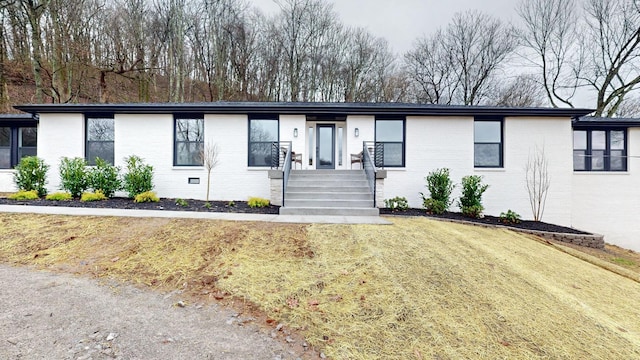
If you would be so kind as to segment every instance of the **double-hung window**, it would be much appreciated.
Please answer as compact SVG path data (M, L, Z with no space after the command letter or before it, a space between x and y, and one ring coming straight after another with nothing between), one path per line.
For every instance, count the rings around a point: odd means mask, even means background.
M193 117L175 118L174 166L202 166L204 163L204 120L203 116L198 117L192 116Z
M475 119L474 124L474 167L481 168L499 168L503 167L503 138L502 119Z
M37 156L37 127L0 126L0 169L7 169L15 167L22 158L28 156Z
M100 158L110 164L114 164L114 117L98 116L86 116L86 148L85 152L86 160L89 165L96 165L96 158Z
M249 156L248 161L248 166L263 167L271 166L272 150L272 145L279 141L279 121L276 116L268 118L251 118L249 121L249 137L248 152Z
M627 171L626 150L626 131L623 129L607 130L603 129L581 129L573 131L573 147L574 171Z
M374 156L375 160L376 167L405 167L405 123L404 119L376 119L375 126L375 137L376 147Z

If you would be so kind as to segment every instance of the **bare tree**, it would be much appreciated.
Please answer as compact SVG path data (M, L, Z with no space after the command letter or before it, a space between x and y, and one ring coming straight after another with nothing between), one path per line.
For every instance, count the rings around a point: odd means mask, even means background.
M476 11L455 14L453 21L443 30L439 31L429 38L419 40L415 49L405 55L408 66L409 75L413 80L417 90L415 97L418 101L431 103L477 105L487 102L496 83L496 75L505 64L507 59L515 48L516 43L511 29L503 24L497 19Z
M551 183L550 174L548 170L548 160L546 156L544 146L540 148L536 145L532 153L531 150L525 167L525 181L534 221L541 221L545 209L547 196Z
M640 96L631 97L627 96L617 109L616 116L620 117L629 118L640 118Z
M202 153L204 165L207 171L207 182L206 201L208 204L210 192L210 185L211 173L214 168L219 164L219 151L217 143L208 143L203 150L203 153Z
M535 75L523 74L515 77L500 84L496 90L492 104L497 106L514 107L539 107L547 104L543 86L536 80Z

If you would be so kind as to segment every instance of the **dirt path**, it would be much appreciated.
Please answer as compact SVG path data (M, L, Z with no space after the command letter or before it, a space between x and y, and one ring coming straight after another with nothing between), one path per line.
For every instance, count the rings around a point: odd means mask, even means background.
M185 307L176 306L177 297L150 292L119 284L100 285L89 279L0 265L0 359L236 359L293 359L297 358L286 347L255 326L241 324L246 320L230 311L213 306L198 306L189 304Z

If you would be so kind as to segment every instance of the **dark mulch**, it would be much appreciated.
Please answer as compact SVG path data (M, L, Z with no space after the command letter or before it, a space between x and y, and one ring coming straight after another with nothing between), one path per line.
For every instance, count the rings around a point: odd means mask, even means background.
M186 211L209 212L242 213L273 214L278 214L279 210L278 206L270 206L262 208L252 208L244 201L235 201L233 206L229 206L229 202L221 201L209 201L210 207L205 207L205 201L187 199L187 206L181 206L176 203L177 199L163 198L158 202L144 203L135 203L133 200L125 198L112 198L102 201L84 202L77 200L66 201L32 200L27 201L19 200L11 200L4 198L0 198L0 204L5 205L46 206L82 207L85 208L106 208L129 209L154 210Z
M468 217L460 213L452 212L448 212L441 215L431 214L422 209L417 209L397 210L393 211L387 208L383 209L379 209L381 214L389 215L410 216L422 216L447 219L458 220L490 225L499 225L508 226L521 229L540 231L562 233L589 235L590 233L567 227L547 223L543 222L529 221L524 220L516 224L503 224L498 217L486 215L482 218L477 219Z

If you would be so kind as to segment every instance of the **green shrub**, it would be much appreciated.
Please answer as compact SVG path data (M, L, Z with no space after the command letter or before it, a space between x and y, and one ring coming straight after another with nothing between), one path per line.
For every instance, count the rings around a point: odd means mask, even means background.
M61 188L69 192L74 197L80 197L82 193L88 189L89 185L89 179L85 159L81 158L72 158L62 157L60 165L60 170Z
M68 201L73 199L71 198L73 198L71 194L67 192L54 192L56 193L49 194L46 196L46 200L55 201Z
M178 198L175 203L177 205L182 207L186 207L189 206L188 202L186 200Z
M395 197L393 198L384 200L385 204L385 208L386 207L392 210L404 210L408 209L408 202L406 198L404 197Z
M227 203L227 207L235 207L236 205L236 203L232 200Z
M45 187L46 183L46 177L49 166L40 158L33 156L29 156L21 159L15 168L14 181L18 189L27 191L36 190L39 196L41 197L46 195L47 191Z
M81 196L81 201L86 202L97 201L106 200L109 198L100 190L98 190L94 192L84 192Z
M35 200L39 199L38 192L37 190L31 190L27 191L25 190L21 190L17 192L8 196L8 199L13 200Z
M258 197L250 197L248 200L248 206L252 208L261 208L266 207L270 205L270 201L267 199L262 198Z
M484 209L482 205L482 196L489 186L482 183L482 176L473 175L471 176L466 176L462 178L462 194L459 200L459 205L462 213L467 216L477 218L479 217Z
M88 172L89 187L95 191L100 190L107 197L112 197L116 191L120 190L122 186L122 183L119 176L119 168L108 163L104 160L98 157L95 160L95 166L91 168Z
M153 167L149 165L144 164L144 161L140 157L133 155L125 159L127 166L127 171L123 179L124 190L127 191L129 198L133 198L137 195L142 193L151 191L153 188L152 179L153 181Z
M499 218L500 222L507 224L517 224L521 222L521 216L517 213L509 209L506 213L504 212L501 213Z
M437 214L442 214L447 211L452 202L451 194L455 186L450 178L449 169L445 168L437 169L429 173L425 178L427 184L426 186L429 192L429 197L425 196L425 194L421 193L420 194L423 200L423 206L430 212Z
M155 193L151 191L148 191L137 194L134 198L134 201L137 203L153 202L157 202L160 200L159 199Z

